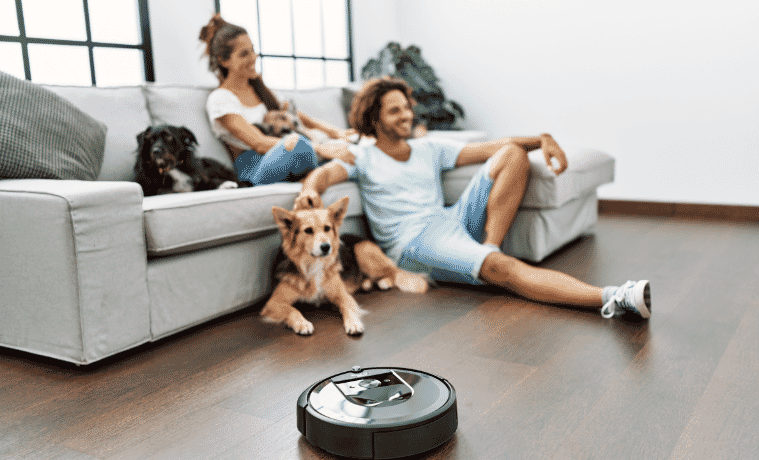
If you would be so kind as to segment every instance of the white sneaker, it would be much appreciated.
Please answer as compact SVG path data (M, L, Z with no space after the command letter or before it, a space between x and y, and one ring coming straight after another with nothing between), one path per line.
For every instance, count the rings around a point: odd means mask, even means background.
M620 287L611 286L604 288L603 295L604 305L601 310L601 314L603 318L612 318L616 313L621 314L627 311L635 313L644 319L650 318L651 312L650 287L649 280L643 280L639 281L628 281Z

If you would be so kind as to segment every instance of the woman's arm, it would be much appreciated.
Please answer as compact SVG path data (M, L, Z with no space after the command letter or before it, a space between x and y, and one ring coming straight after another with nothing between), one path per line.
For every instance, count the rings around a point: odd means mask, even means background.
M298 115L304 126L309 129L317 129L324 132L332 139L342 139L348 141L348 137L356 131L351 129L345 130L340 129L324 121L313 118L307 115L302 112L298 111Z
M270 150L280 139L275 137L265 135L257 128L249 123L242 115L236 114L225 114L216 120L234 136L242 141L260 154L264 154ZM234 149L235 155L239 155L238 149Z

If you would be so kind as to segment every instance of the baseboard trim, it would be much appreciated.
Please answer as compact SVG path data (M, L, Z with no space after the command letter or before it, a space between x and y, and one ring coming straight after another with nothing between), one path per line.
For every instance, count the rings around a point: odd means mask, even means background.
M759 222L759 207L753 206L677 203L612 200L598 199L598 214L613 215L624 215L657 216L727 221L740 222Z

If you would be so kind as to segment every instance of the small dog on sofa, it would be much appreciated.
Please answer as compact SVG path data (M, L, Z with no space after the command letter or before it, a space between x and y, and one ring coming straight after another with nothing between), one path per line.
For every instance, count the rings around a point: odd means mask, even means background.
M346 212L349 198L344 197L324 210L320 197L298 197L292 212L278 207L272 207L272 212L283 238L282 247L275 261L275 277L279 282L260 314L264 321L274 323L283 323L300 335L311 335L315 328L293 305L300 301L318 305L327 300L335 305L342 315L345 330L348 335L358 335L365 332L361 317L364 312L352 295L360 288L368 291L375 284L384 290L397 286L402 292L425 293L429 286L427 278L423 275L407 272L397 267L376 244L364 238L353 235L339 235L339 230Z
M141 185L145 196L150 196L169 193L179 193L206 190L235 188L250 186L250 184L238 181L235 172L217 161L209 158L200 158L195 155L195 148L197 141L193 133L187 128L168 125L150 126L137 136L138 152L135 167L135 181Z
M281 138L289 134L294 133L300 134L312 141L317 142L325 142L329 140L328 136L320 130L304 128L301 123L296 110L294 103L287 102L282 110L271 110L266 113L261 123L254 123L254 126L258 128L263 134L270 136Z

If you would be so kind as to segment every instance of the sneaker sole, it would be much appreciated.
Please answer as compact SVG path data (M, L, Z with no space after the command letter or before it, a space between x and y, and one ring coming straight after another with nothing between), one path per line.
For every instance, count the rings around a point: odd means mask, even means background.
M648 319L651 315L650 284L648 280L641 280L636 284L634 292L635 303L638 308L640 315L643 319Z

